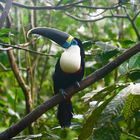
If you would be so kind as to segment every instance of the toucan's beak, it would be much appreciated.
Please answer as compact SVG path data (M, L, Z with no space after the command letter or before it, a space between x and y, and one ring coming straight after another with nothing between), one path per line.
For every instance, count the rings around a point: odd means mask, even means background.
M38 28L34 28L28 31L27 36L29 36L31 34L36 34L41 35L52 40L61 46L65 48L71 47L70 46L71 44L74 37L73 37L70 35L66 33L53 28L41 27L36 27Z

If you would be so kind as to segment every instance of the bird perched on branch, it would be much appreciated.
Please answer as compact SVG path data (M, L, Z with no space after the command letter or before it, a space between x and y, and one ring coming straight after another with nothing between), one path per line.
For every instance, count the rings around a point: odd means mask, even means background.
M30 34L36 34L41 35L52 40L58 44L66 50L62 53L55 66L55 70L53 75L54 91L55 94L61 93L64 97L64 99L63 101L59 103L57 115L57 117L62 128L63 127L69 127L71 124L71 120L73 116L73 110L72 106L71 99L67 97L67 93L63 90L73 85L77 84L76 85L80 86L79 83L83 77L84 75L84 70L85 64L84 59L85 55L82 43L79 39L75 38L72 36L66 33L56 29L52 28L41 27L37 27L37 28L32 29L27 33Z

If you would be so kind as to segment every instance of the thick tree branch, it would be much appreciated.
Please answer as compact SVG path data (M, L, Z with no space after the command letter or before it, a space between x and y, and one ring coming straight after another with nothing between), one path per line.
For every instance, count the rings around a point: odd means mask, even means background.
M106 65L102 68L96 71L87 77L87 78L80 82L80 88L79 88L75 86L71 86L70 88L66 89L66 91L68 94L68 96L72 96L77 92L84 89L102 78L108 74L124 62L134 55L140 51L140 43L135 46L131 48L119 56L114 60ZM22 119L14 125L9 128L0 134L0 140L6 140L11 138L15 136L23 130L33 122L37 120L41 115L50 109L55 106L63 100L63 96L61 94L57 94L50 99L46 101L42 104L40 105L30 113L27 115Z
M8 15L9 11L12 6L12 0L7 0L5 6L5 8L4 8L2 13L0 17L0 28L2 28L5 21Z

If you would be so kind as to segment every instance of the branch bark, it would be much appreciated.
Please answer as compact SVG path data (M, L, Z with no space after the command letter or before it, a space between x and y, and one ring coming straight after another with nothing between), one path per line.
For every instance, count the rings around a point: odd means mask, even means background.
M102 20L108 18L124 18L125 19L126 18L127 20L127 16L125 15L106 15L102 16L102 15L98 17L95 19L96 18L92 19L83 19L80 17L78 17L67 12L65 12L65 14L75 20L82 22L94 22Z
M31 112L32 102L31 93L29 87L26 85L24 80L20 74L19 68L18 68L15 57L14 56L13 50L12 49L7 51L9 59L11 66L11 67L18 82L23 92L25 98L26 110L26 114L30 113ZM32 127L29 125L28 129L29 127L29 131L31 134L32 130Z
M24 48L24 47L28 46L28 44L26 45L27 44L16 45L12 45L8 44L0 43L1 46L7 47L11 47L15 49L19 49L22 50L35 54L43 56L49 56L47 57L52 56L52 57L55 55L51 55L39 52L32 50Z
M13 49L12 51L11 49L7 51L9 59L11 66L11 67L18 82L20 86L21 87L24 94L26 105L26 113L27 115L30 111L31 113L31 102L30 91L26 84L25 84L24 80L20 74L19 68L18 67L16 63L16 60L13 53Z
M65 9L73 8L73 6L76 6L74 5L79 4L87 0L82 0L78 2L74 2L70 4L68 4L61 6L30 6L18 3L19 2L13 2L13 5L18 6L18 7L32 10L67 10ZM5 2L5 0L0 0L0 2L6 3Z
M80 88L79 88L75 86L71 86L70 88L66 89L66 91L70 97L74 95L77 92L84 89L102 78L106 75L108 74L124 62L134 55L140 51L140 43L135 46L131 48L125 52L120 55L121 56L116 57L116 59L106 65L102 68L96 71L87 77L87 78L80 82ZM41 115L50 109L55 106L63 100L63 96L61 94L57 94L51 98L40 105L35 109L18 122L14 125L9 128L0 134L0 140L6 140L11 138L15 136L23 130L33 122L37 120Z
M9 11L12 6L12 0L7 0L5 6L5 8L4 8L2 13L0 17L0 28L2 28L5 21L8 16Z

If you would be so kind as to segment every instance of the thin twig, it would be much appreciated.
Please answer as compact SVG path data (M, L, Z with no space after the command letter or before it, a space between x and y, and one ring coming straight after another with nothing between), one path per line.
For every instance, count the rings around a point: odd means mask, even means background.
M124 131L121 132L128 136L137 140L140 140L140 137L137 136Z
M0 51L7 51L13 49L12 47L7 47L9 48L0 48Z
M27 47L36 41L37 41L37 38L34 38L32 39L28 42L21 44L15 45L18 46L23 47L21 48Z
M55 56L53 55L42 53L28 49L21 47L22 45L21 46L17 45L12 45L8 44L0 43L1 46L10 47L17 49L18 49L30 52L31 53L43 56Z
M135 21L137 17L140 13L140 9L135 15L132 20Z
M76 2L62 6L26 6L28 5L21 4L17 2L13 2L13 5L18 6L18 7L32 10L63 10L71 8L73 8L74 5L81 3L86 1L87 0L82 0L77 2ZM5 4L5 1L4 0L0 0L0 2L4 2Z
M130 22L136 34L139 41L140 41L140 35L138 30L135 24L135 19L138 15L140 13L138 12L134 17L134 18L131 18L127 11L126 7L123 7L124 10L127 16L127 18Z
M96 18L92 19L80 19L82 18L69 14L71 13L66 12L65 14L70 17L76 20L83 22L94 22L107 18L127 18L127 16L125 15L109 15L101 16L103 15L99 16L99 18L94 19Z
M10 68L6 68L2 63L0 63L0 67L4 70L2 71L11 71L11 69Z
M92 9L97 10L98 9L109 10L118 8L120 5L121 4L117 4L112 6L103 7L101 6L102 7L98 6L92 6L80 5L76 4L76 5L73 6L76 7L81 8Z

